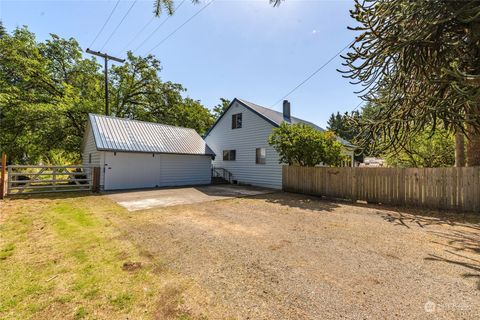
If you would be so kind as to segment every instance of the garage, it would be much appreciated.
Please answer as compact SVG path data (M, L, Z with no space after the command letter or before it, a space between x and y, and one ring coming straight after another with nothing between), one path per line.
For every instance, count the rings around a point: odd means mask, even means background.
M138 189L173 186L202 185L211 183L211 161L215 155L202 138L193 129L127 119L90 114L82 149L83 165L101 166L100 186L104 190Z

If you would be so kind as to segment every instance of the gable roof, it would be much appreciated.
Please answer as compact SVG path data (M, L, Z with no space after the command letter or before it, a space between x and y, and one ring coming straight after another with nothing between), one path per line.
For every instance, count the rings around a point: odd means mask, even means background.
M92 129L97 150L102 151L136 152L149 153L187 154L195 155L209 155L214 156L215 154L198 134L194 129L179 127L156 123L93 114L89 114L89 122Z
M283 113L269 108L264 107L242 99L235 98L230 104L229 106L214 124L207 132L204 137L206 137L231 106L236 102L243 106L252 111L271 124L276 127L280 126L282 122L286 121L283 116ZM311 122L298 118L291 116L289 123L294 124L302 123L306 125L310 126L317 130L322 132L327 131L322 128ZM343 145L347 147L353 148L356 147L346 140L339 137L336 138Z

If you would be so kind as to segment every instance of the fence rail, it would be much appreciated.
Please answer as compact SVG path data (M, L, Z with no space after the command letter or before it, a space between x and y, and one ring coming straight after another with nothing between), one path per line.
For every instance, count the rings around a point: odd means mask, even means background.
M39 193L59 192L98 191L99 173L99 168L87 166L49 166L43 165L39 166L23 165L11 165L6 167L7 171L7 195L13 195Z
M346 167L338 168L283 166L283 189L287 191L327 197L345 199L355 201L359 200L376 203L411 206L436 209L449 209L461 211L471 211L480 212L480 167L450 168L350 168Z

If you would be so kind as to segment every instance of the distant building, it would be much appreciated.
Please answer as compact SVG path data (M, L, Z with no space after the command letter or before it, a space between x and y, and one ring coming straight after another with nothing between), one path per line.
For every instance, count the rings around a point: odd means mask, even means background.
M358 166L363 167L385 167L387 166L386 161L387 160L379 158L373 157L365 157L364 160L365 161Z

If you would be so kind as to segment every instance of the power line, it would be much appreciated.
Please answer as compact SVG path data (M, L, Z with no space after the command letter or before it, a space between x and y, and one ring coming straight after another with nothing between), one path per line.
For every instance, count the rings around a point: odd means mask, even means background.
M128 43L123 47L121 51L123 51L129 47L148 26L152 23L155 18L153 15L150 20L142 27Z
M111 18L118 5L120 2L120 0L117 0L116 4L115 5L111 11L108 17L103 25L97 34L92 42L89 47L93 47L92 46L95 42L104 29L107 24Z
M162 44L172 36L184 26L194 18L198 15L215 1L216 0L212 0L204 6L188 19L178 27L172 32L164 38L149 51L146 53L148 54L150 53Z
M135 0L129 8L125 14L107 39L103 46L102 46L100 50L101 52L108 43L118 29L121 25L130 12L133 7L137 1L138 0Z
M352 112L359 108L360 106L361 105L365 102L362 100L352 111Z
M331 58L318 68L311 74L294 88L276 102L273 104L274 106L286 98L294 92L312 78L325 67L339 55L346 49L351 46L354 42L354 41L344 47L333 56Z
M159 25L139 44L133 51L134 52L140 49L155 33L168 21L171 16L172 15L168 15L166 19ZM174 13L175 12L182 6L185 1L186 0L182 0L180 4L174 9Z

